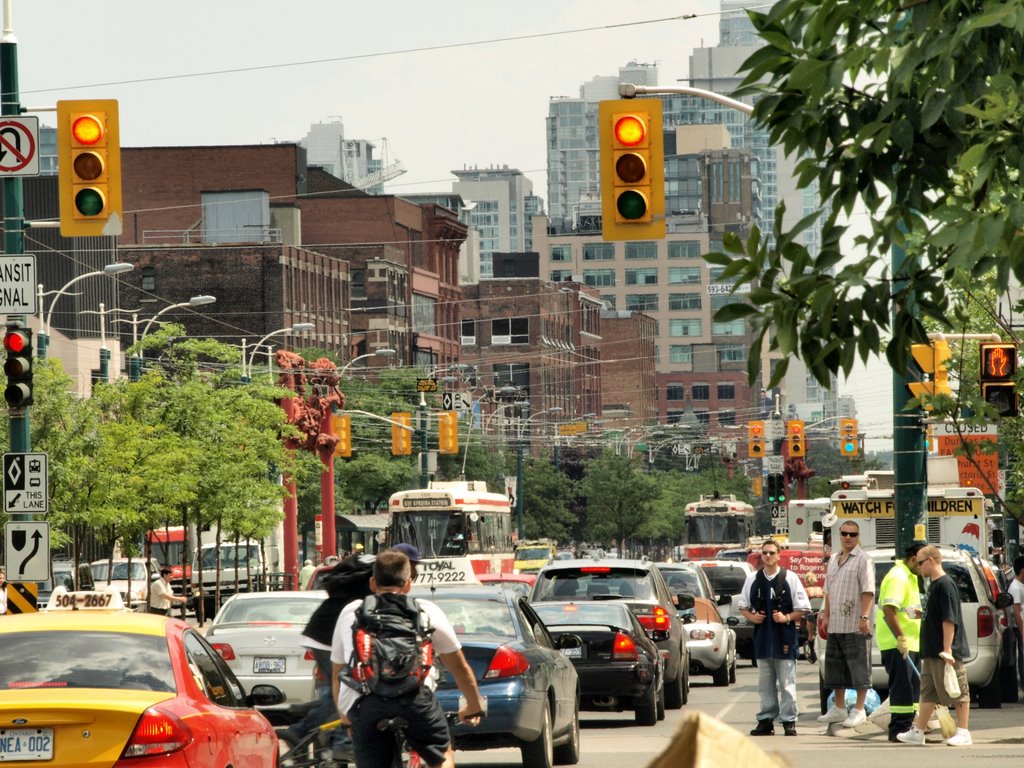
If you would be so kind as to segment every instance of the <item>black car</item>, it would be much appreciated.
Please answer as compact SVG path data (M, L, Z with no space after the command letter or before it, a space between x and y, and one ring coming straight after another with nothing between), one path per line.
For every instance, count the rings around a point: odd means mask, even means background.
M532 606L545 624L562 653L573 663L579 676L581 709L593 711L621 711L632 708L637 724L649 726L664 718L665 706L662 680L663 664L658 648L648 636L626 604L618 601L596 602L539 603Z
M556 561L544 567L539 574L530 599L533 604L548 602L574 602L604 600L622 600L627 604L641 625L658 647L664 661L665 706L670 709L680 709L688 701L690 664L686 632L678 612L680 607L692 607L692 595L673 593L653 562L642 560L600 559Z

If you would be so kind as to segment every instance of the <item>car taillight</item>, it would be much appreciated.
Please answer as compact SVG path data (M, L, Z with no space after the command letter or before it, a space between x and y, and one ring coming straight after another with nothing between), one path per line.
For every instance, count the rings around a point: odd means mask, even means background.
M713 630L705 629L694 629L689 631L689 638L693 640L713 640L717 634Z
M529 668L529 661L523 654L506 646L499 646L496 651L482 679L493 679L518 676L524 674Z
M579 568L581 573L598 573L600 574L611 573L611 567L589 566Z
M312 649L307 649L305 652L303 657L304 661L308 661L312 662L316 660Z
M618 632L614 638L611 657L616 661L634 661L638 660L638 653L634 642L632 638L622 632Z
M192 734L186 724L178 716L153 707L146 710L138 722L122 754L125 758L154 756L173 753L182 749L192 741Z
M995 602L999 594L999 587L996 579L990 567L986 563L981 563L982 570L986 580L992 602Z
M219 653L223 660L228 661L237 659L231 645L227 643L213 643L212 647Z
M987 637L993 634L995 630L995 618L991 609L985 606L980 606L977 612L977 633L979 638Z
M646 630L659 631L668 631L670 627L670 618L668 612L663 608L659 606L654 606L651 612L638 613L637 618L641 624Z

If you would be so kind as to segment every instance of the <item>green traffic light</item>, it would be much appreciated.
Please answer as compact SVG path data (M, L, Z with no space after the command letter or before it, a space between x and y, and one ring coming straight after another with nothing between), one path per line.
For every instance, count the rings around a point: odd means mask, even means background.
M102 194L97 190L93 188L86 188L79 191L75 196L75 207L80 214L87 216L98 216L104 209L105 202Z
M619 213L624 219L631 220L640 219L646 215L648 208L646 199L640 192L633 190L627 190L618 196L616 203L617 209Z

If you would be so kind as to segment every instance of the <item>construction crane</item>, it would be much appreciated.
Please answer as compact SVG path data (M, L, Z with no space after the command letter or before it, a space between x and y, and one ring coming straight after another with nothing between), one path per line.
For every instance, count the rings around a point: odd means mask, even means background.
M362 190L370 189L398 177L406 172L404 165L398 160L388 162L388 145L386 137L381 139L381 167L377 170L360 176L356 175L355 163L349 161L354 159L349 150L355 147L355 142L346 142L345 172L345 181L352 185L355 189Z

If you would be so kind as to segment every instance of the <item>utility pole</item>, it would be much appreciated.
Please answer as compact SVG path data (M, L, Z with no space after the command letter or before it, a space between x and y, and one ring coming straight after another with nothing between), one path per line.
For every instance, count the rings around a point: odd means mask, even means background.
M429 486L430 477L429 466L428 443L428 415L427 404L425 398L425 393L421 392L420 395L419 432L420 444L420 467L421 471L420 482L420 488L426 490Z

